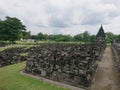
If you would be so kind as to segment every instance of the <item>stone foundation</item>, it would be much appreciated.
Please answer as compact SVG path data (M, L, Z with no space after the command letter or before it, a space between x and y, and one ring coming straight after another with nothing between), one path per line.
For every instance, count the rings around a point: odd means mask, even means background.
M25 72L39 75L46 78L60 82L61 82L75 86L80 87L89 87L89 85L92 79L92 77L97 67L97 65L96 61L99 59L101 59L101 57L104 51L105 47L105 45L101 44L82 44L84 45L76 44L41 44L40 46L34 47L33 46L30 50L29 58L28 56L26 65L25 69Z

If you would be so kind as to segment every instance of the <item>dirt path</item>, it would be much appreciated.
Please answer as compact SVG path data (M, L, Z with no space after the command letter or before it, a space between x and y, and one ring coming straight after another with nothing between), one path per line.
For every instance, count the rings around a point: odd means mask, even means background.
M120 90L120 86L119 88L120 84L118 78L117 71L115 67L113 59L112 52L110 47L107 47L103 56L102 61L101 61L97 64L99 65L98 70L93 81L93 83L91 87L91 90Z

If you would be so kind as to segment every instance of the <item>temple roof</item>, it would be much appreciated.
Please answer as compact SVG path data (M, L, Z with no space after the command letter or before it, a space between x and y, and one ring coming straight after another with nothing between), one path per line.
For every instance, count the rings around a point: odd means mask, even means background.
M103 28L102 25L101 26L96 36L97 37L105 37L105 33Z

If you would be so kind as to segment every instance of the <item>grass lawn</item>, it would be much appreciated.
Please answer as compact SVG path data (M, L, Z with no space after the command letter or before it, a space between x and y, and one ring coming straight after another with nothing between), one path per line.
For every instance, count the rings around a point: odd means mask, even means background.
M11 44L12 45L8 45L4 47L0 47L0 51L3 51L8 48L15 48L22 47L26 47L26 49L27 49L33 46L34 45L23 45Z
M23 63L20 63L12 65L6 66L2 68L0 68L0 90L67 90L69 89L64 89L64 88L56 86L52 84L41 81L38 80L30 77L25 76L20 74L19 71L23 69L25 66L25 62L21 62Z

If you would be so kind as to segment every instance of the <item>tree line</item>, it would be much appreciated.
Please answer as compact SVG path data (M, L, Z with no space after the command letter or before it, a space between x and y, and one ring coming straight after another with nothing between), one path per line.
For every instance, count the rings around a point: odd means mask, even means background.
M84 43L89 42L95 42L96 38L96 35L92 35L87 31L84 32L73 36L69 35L57 34L56 35L54 34L50 35L41 33L41 32L36 35L31 35L29 38L33 39L37 41L37 40L40 41L38 40L43 41L47 41L45 40L60 42L86 42ZM107 43L111 43L114 39L119 40L120 40L120 34L117 35L112 33L113 32L108 32L104 33L106 34L106 41Z
M26 31L26 26L24 25L23 24L18 18L12 17L7 16L5 19L6 20L0 20L0 40L3 41L9 41L11 43L15 43L16 40L20 40L21 38L24 39L34 39L36 41L48 41L63 42L94 42L96 38L96 36L95 35L91 35L88 31L83 32L73 36L69 35L57 34L44 34L41 32L36 35L32 35L30 31L28 31L30 32ZM107 43L111 43L113 39L115 39L120 40L120 34L117 35L112 33L113 32L106 32L106 41Z
M95 39L95 35L89 35L91 34L87 31L83 32L83 33L72 36L70 35L56 34L52 34L48 35L50 34L45 34L41 33L41 32L36 35L31 35L30 38L36 40L45 41L46 40L50 41L63 42L75 42L73 41L77 42L81 42L79 41L84 42L88 42L96 40Z

